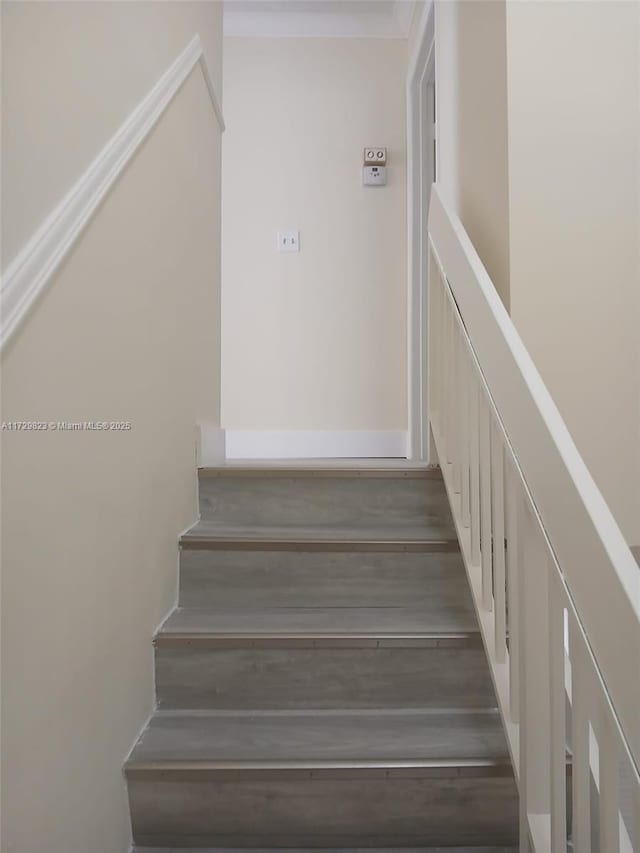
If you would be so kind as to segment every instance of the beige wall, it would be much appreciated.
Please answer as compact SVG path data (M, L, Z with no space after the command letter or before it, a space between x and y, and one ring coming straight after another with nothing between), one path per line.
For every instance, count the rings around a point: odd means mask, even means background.
M460 3L457 17L459 40L458 56L459 114L458 139L459 198L459 215L505 306L509 309L509 201L507 139L506 7L505 0L475 0Z
M198 419L216 423L219 412L219 325L220 133L198 65L120 179L2 357L2 420L131 420L130 432L2 432L2 853L125 853L130 843L129 813L121 765L154 705L152 635L177 595L177 535L195 520L195 425ZM76 179L128 111L198 30L207 44L212 72L219 75L221 18L219 4L148 4L147 9L126 3L97 4L96 19L80 4L19 4L20 8L3 5L4 92L3 125L13 125L3 167L21 171L3 189L5 224L22 240L51 203ZM89 100L115 104L113 67L133 84L128 102L95 132L94 117L81 125L93 139L67 164L64 140L71 118L69 108L57 125L49 121L61 92L84 110ZM53 14L65 39L60 62L49 52L47 26ZM40 187L44 157L53 172L65 161L54 195ZM32 159L34 177L24 196L30 198L28 217L16 198ZM35 35L46 57L36 64L33 51L20 52L19 45ZM19 229L13 221L14 210L20 213ZM173 32L178 20L184 39Z
M474 2L436 2L436 74L438 121L438 178L444 195L459 215L510 312L579 449L630 543L640 542L640 348L638 332L640 317L640 110L640 5L629 2Z
M438 178L465 227L505 305L509 308L509 212L507 134L507 101L505 0L468 0L464 2L436 2L436 84L440 96L437 100L439 143L439 161Z
M640 5L633 3L509 3L507 10L511 264L511 299L513 319L562 413L582 455L631 543L640 543L640 366L638 358L640 311Z
M225 135L223 157L223 339L222 415L224 427L240 429L406 429L406 117L405 113L406 41L386 40L322 39L231 39L225 39ZM384 188L364 188L361 183L362 149L369 144L387 145L389 152L388 185ZM275 235L282 227L301 230L300 254L278 254Z
M460 208L459 193L459 94L458 85L459 47L458 20L459 2L449 2L449 0L435 0L435 60L437 167L437 182L445 200L459 215Z

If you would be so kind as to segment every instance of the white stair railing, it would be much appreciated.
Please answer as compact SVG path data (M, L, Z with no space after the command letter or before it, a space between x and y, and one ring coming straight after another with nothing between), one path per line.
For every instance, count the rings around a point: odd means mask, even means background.
M612 853L640 849L640 571L458 218L446 208L436 185L432 195L429 220L429 340L428 391L430 428L443 472L507 736L520 795L520 851L566 851L570 839L575 853Z

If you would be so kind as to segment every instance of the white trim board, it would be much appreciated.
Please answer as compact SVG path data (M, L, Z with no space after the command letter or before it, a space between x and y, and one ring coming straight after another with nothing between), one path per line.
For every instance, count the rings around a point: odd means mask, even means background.
M408 64L406 96L407 100L407 214L408 230L407 333L408 395L408 421L409 425L408 452L409 458L436 462L431 457L433 450L428 439L428 417L426 388L427 366L426 362L427 342L426 257L427 212L424 190L424 153L423 136L425 123L423 114L424 98L424 87L435 64L435 11L433 2L425 2Z
M394 8L394 14L401 32L405 38L408 38L411 28L416 6L416 0L396 0Z
M196 455L198 467L206 467L218 465L224 461L226 457L226 443L225 430L215 424L207 423L199 423L197 426L197 433L196 437L197 449Z
M128 163L169 105L196 65L200 65L221 132L225 129L220 103L206 62L200 37L196 35L130 115L67 194L52 212L8 267L0 283L0 351L4 347L25 317L91 219L98 207Z
M253 431L226 429L226 459L275 459L316 458L406 458L407 434L404 430L379 431L374 430L320 431Z

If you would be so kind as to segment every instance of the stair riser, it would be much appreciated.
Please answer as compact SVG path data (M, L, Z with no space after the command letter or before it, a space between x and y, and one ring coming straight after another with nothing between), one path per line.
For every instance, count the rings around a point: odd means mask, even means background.
M519 853L518 849L512 846L488 847L483 845L482 847L475 846L453 847L404 847L400 852L397 847L389 848L372 847L362 848L315 848L318 853ZM160 847L136 846L131 853L237 853L238 848L208 848ZM243 853L308 853L308 848L294 848L290 847L250 848L242 848Z
M186 847L259 847L282 846L315 847L453 845L511 845L517 843L518 821L518 803L515 783L511 776L490 776L471 778L379 779L298 779L291 781L266 781L258 776L254 780L230 781L192 777L187 773L169 770L134 774L128 780L134 840L140 845Z
M262 709L345 708L489 708L497 705L482 647L476 644L470 647L310 648L206 648L185 644L168 646L159 645L156 650L156 687L160 708Z
M456 607L471 611L472 605L460 555L456 553L369 553L253 551L210 551L182 550L180 557L180 606L196 608L217 607L246 607L248 602L253 607L417 606L429 602L437 602L444 608Z
M224 525L241 525L248 528L275 525L326 526L408 526L433 522L441 528L443 519L450 520L450 513L443 483L440 479L372 477L354 478L337 477L294 477L258 478L209 477L201 475L199 481L201 518Z

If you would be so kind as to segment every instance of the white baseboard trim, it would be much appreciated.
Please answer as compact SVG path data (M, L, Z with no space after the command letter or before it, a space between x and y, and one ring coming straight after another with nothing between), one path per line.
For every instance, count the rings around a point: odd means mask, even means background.
M198 440L197 461L198 467L206 467L215 466L223 463L226 457L226 439L225 430L216 425L201 422L198 426Z
M231 459L283 459L306 458L406 458L407 448L407 432L401 430L389 431L385 430L311 431L252 431L227 429L226 434L226 458Z
M200 37L196 35L136 108L8 267L0 284L0 352L12 336L56 271L129 161L153 128L196 65L200 64L220 130L225 130L220 104L206 62Z

